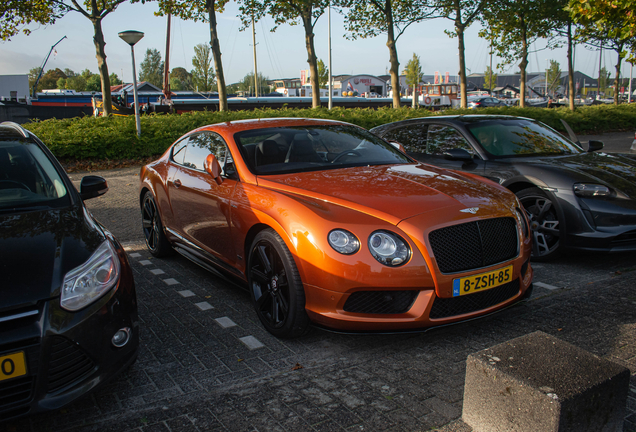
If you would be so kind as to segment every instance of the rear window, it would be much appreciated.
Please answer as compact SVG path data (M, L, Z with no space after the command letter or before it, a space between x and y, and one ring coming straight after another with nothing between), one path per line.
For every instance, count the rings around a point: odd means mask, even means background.
M22 209L44 206L48 208L53 207L62 207L70 204L70 197L64 182L48 157L36 144L26 140L13 140L0 140L0 210Z

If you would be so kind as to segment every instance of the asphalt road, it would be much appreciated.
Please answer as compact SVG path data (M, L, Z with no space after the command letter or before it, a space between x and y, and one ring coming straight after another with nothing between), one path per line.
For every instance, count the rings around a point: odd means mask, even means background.
M134 270L142 324L140 359L124 375L60 411L34 416L5 425L7 431L305 431L406 431L433 430L471 432L471 428L461 421L466 357L471 353L535 331L540 330L629 368L632 375L623 431L636 432L636 253L612 254L568 254L551 263L535 264L535 290L530 300L489 317L423 333L394 335L343 335L315 329L302 338L290 341L275 339L259 323L246 292L206 272L178 255L164 259L155 259L146 251L143 241L137 193L138 167L91 173L106 176L111 190L104 196L86 201L88 209L125 244ZM617 148L623 149L625 137L617 136ZM77 183L86 173L71 174Z

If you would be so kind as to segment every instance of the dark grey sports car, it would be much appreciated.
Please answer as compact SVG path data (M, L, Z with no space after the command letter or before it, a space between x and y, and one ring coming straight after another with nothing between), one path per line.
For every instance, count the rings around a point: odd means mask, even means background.
M636 250L636 155L602 153L602 142L590 141L588 151L544 124L528 118L505 116L476 115L472 116L441 116L401 121L380 126L370 130L388 141L400 143L408 154L417 160L446 168L473 173L490 179L506 187L515 193L527 211L533 232L533 259L538 260L551 259L564 249L615 251Z

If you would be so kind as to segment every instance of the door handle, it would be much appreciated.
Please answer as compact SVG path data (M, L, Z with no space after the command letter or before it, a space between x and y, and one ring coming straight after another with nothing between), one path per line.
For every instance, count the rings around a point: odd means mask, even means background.
M179 188L182 184L180 180L179 179L175 179L173 183L174 183L175 187Z

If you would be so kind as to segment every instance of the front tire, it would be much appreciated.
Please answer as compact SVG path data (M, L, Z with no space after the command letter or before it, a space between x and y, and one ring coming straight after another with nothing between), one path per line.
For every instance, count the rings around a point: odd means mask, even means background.
M164 257L172 254L173 250L164 232L157 205L151 192L149 190L144 196L141 207L142 219L142 226L147 247L151 254L156 257Z
M248 281L253 302L259 319L268 332L279 338L292 338L299 337L307 331L309 324L309 319L305 310L305 297L301 279L290 251L277 233L270 228L257 234L250 249L248 264Z
M533 261L548 261L557 257L561 252L560 230L561 224L556 206L541 189L535 187L520 190L516 194L518 198L525 210L529 220L531 229L533 242L532 257Z

